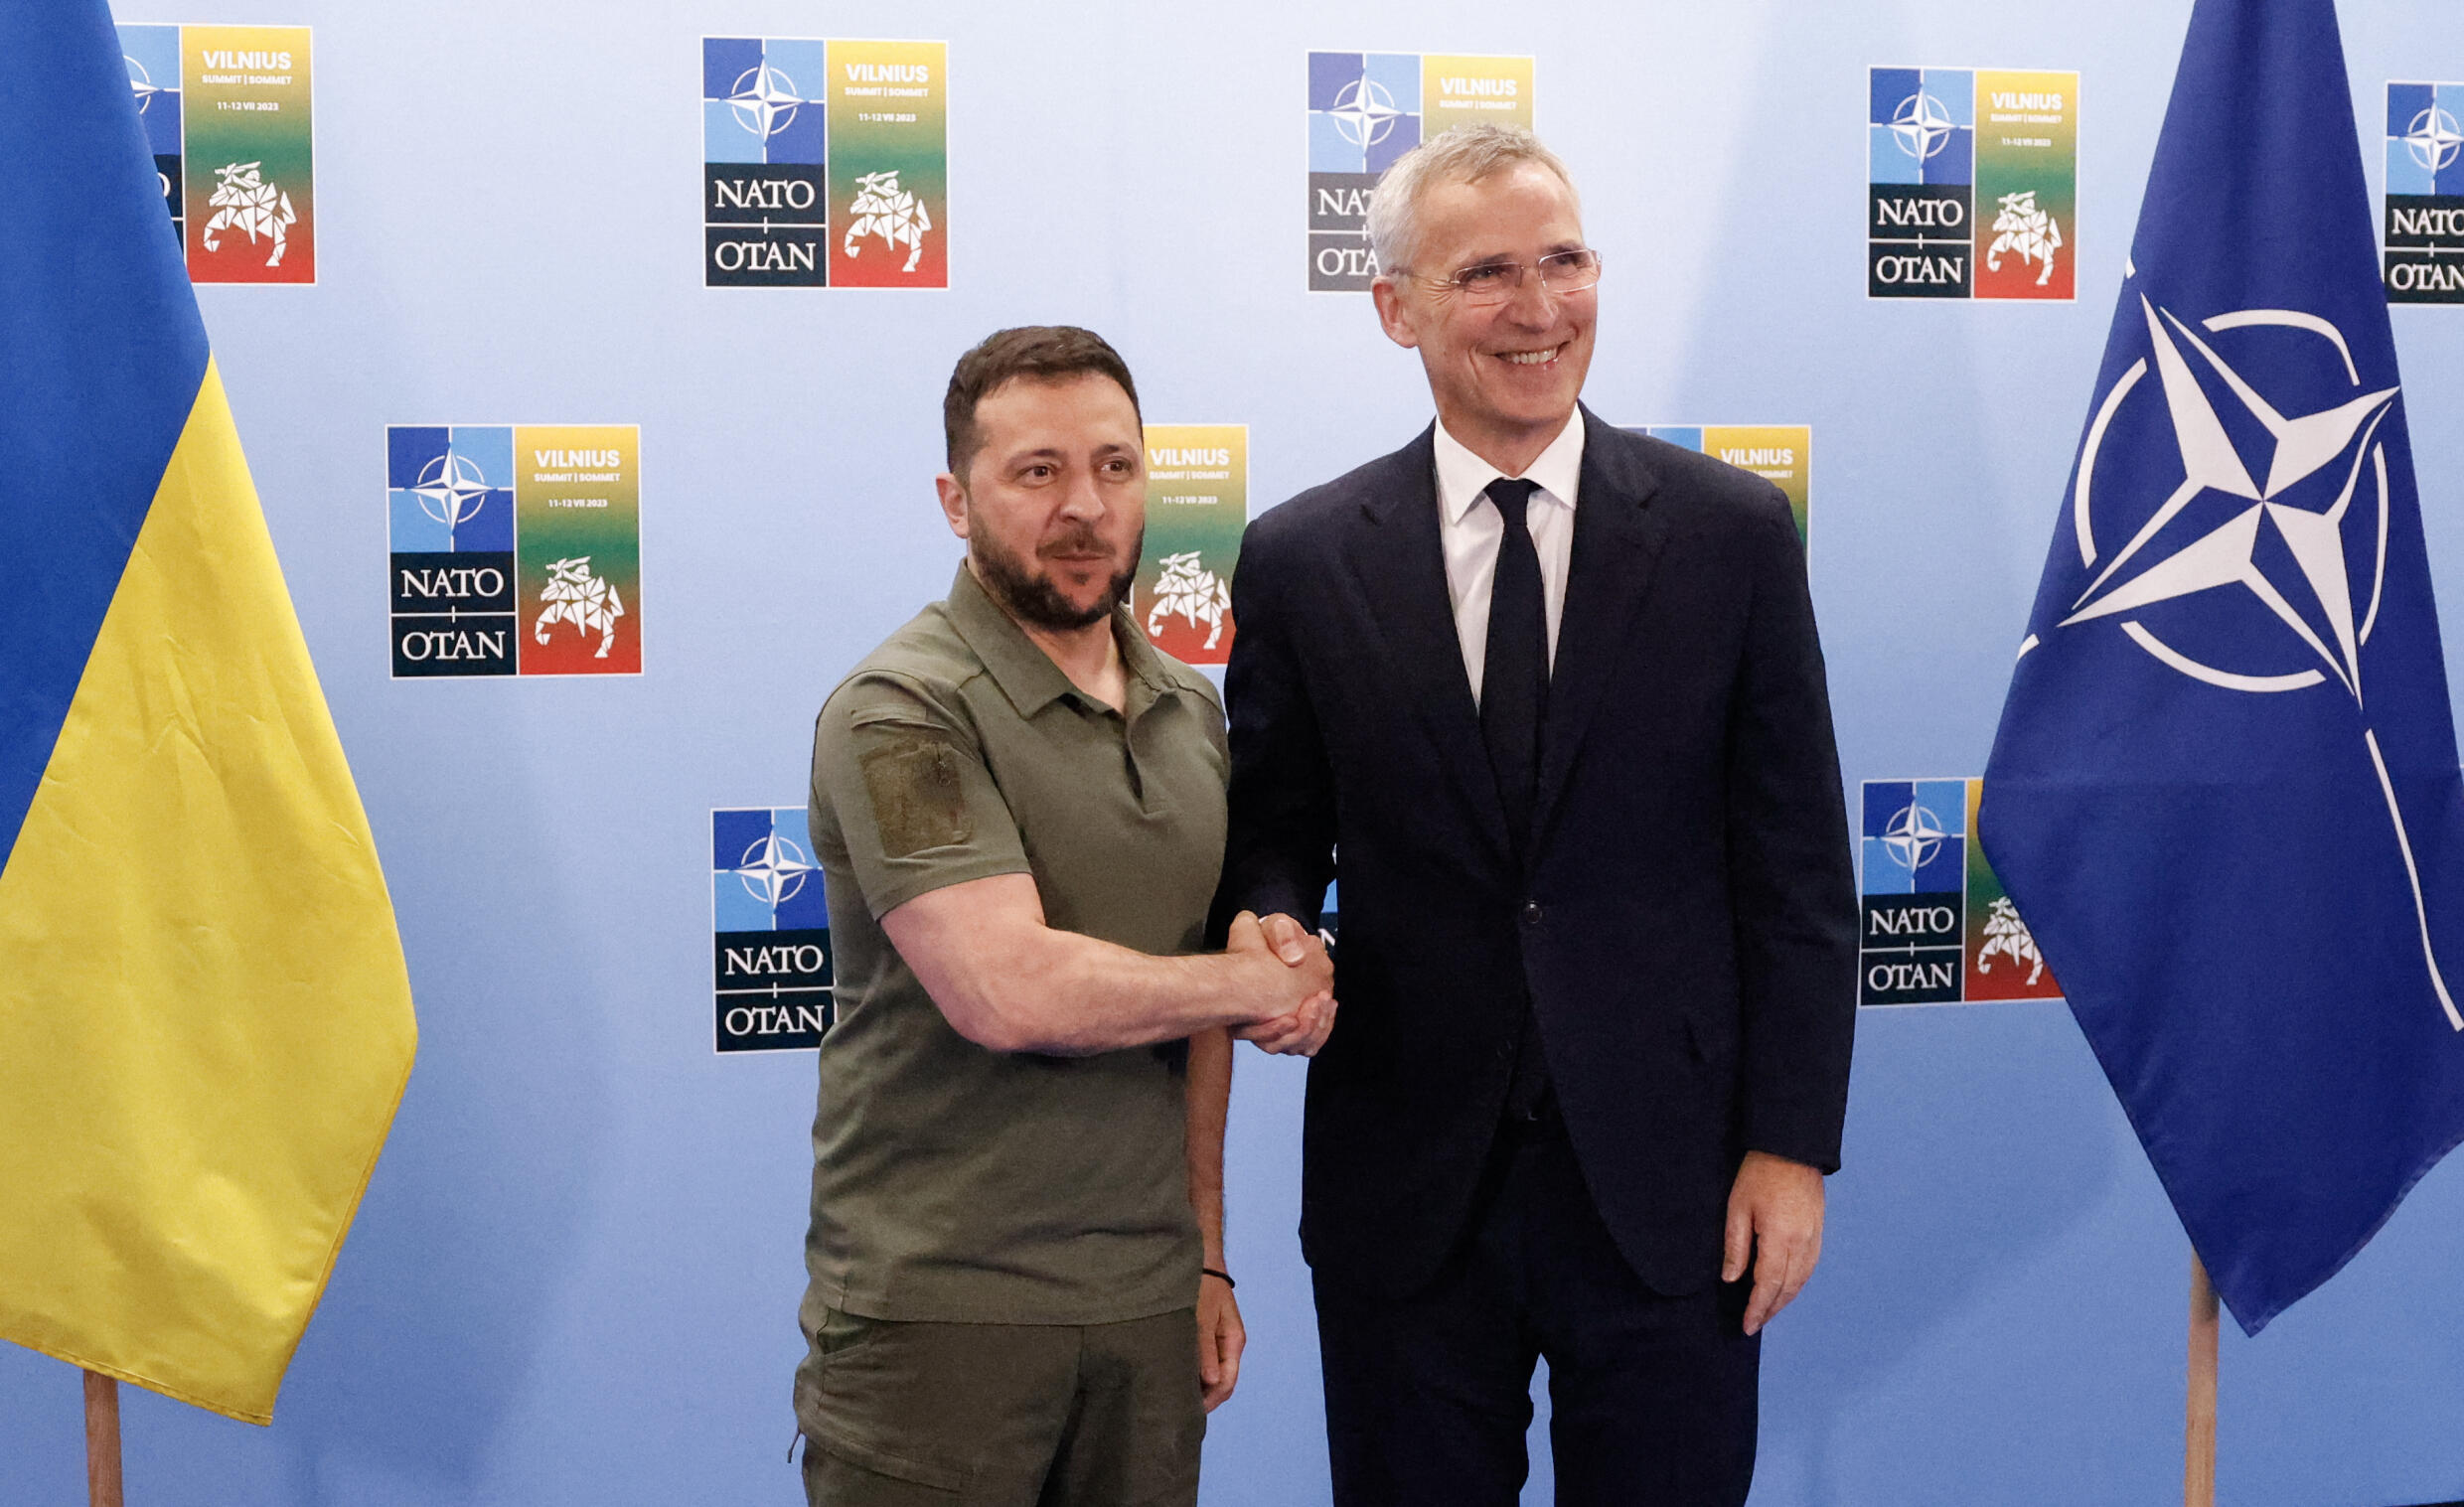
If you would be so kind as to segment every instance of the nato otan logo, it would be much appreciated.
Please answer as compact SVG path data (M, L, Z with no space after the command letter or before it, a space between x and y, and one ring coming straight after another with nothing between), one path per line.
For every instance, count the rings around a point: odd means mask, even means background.
M832 957L824 878L808 833L806 808L715 809L711 812L714 1042L718 1053L814 1048L835 1019Z
M2385 165L2384 278L2389 303L2464 303L2464 83L2390 82L2387 86Z
M1533 126L1534 59L1523 57L1358 52L1310 52L1308 56L1308 287L1313 291L1366 291L1379 271L1366 234L1366 208L1379 175L1423 140L1460 125L1482 121Z
M1888 1005L2059 997L2060 991L2032 936L1973 837L1982 782L1976 779L1871 780L1862 786L1860 1004Z
M703 40L705 284L711 286L826 286L828 276L829 215L826 158L826 105L821 97L828 44L817 40L708 38Z
M390 631L394 677L514 675L519 656L511 426L393 426L387 430Z
M1309 57L1309 287L1320 291L1364 290L1378 271L1366 235L1367 203L1379 175L1422 140L1421 61L1418 55L1342 53L1311 53Z

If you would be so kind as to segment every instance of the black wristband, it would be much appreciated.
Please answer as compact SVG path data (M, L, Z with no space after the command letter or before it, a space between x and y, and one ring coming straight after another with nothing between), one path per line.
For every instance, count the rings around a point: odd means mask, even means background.
M1201 1267L1202 1276L1215 1278L1224 1281L1228 1288L1236 1288L1238 1283L1225 1272L1210 1268Z

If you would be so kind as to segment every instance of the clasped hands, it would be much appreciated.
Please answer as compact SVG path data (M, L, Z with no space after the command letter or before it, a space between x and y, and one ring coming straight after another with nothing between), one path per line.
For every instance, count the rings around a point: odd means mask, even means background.
M1278 913L1262 919L1245 910L1232 920L1227 939L1226 956L1253 966L1259 1015L1247 1023L1233 1027L1230 1034L1273 1054L1314 1055L1329 1035L1336 1017L1332 965L1323 943L1292 916Z

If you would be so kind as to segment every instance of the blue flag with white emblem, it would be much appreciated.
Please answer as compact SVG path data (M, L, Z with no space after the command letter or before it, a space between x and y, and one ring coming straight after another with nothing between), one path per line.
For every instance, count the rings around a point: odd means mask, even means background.
M2087 420L1985 778L1979 828L1987 853L2053 969L2226 1304L2249 1333L2342 1269L2464 1130L2464 795L2371 211L2332 0L2197 0Z

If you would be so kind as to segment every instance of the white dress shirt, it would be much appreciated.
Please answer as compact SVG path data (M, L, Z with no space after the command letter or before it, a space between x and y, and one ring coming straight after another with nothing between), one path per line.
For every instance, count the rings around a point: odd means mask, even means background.
M1486 639L1495 569L1504 527L1501 516L1483 490L1503 473L1458 441L1440 420L1435 429L1435 457L1442 545L1449 592L1468 681L1476 706L1482 690ZM1521 475L1537 484L1526 510L1526 523L1539 560L1550 662L1553 669L1568 575L1586 424L1579 409L1560 434Z

